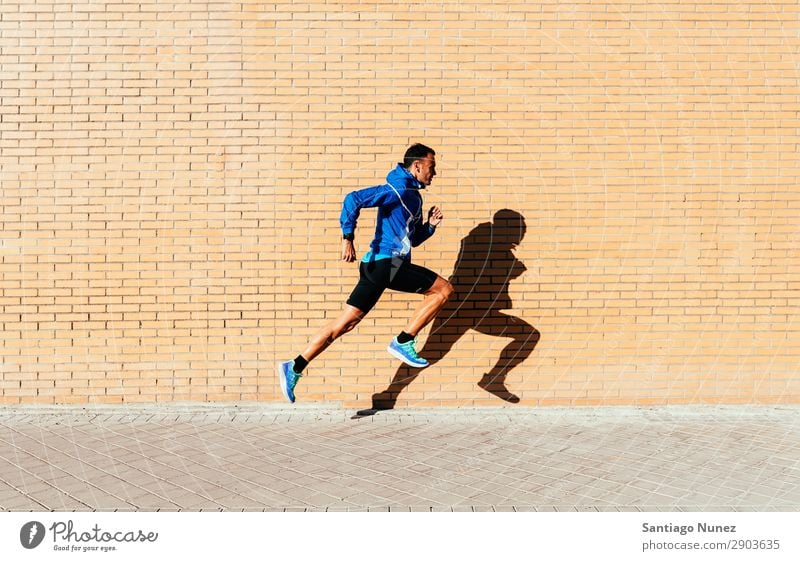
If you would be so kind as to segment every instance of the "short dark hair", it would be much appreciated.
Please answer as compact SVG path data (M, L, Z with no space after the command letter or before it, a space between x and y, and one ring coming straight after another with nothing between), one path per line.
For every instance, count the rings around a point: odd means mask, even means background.
M435 155L435 151L431 148L419 143L417 143L410 146L405 153L403 160L403 166L407 169L411 166L413 162L425 158L429 154Z

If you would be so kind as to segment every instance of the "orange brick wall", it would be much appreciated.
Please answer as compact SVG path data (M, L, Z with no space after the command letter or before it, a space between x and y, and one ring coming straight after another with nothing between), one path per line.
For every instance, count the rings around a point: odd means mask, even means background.
M411 141L421 141L436 148L439 174L426 195L426 204L440 204L447 218L435 237L415 252L415 261L450 276L464 238L503 208L524 215L527 235L511 252L506 227L484 248L463 269L478 288L456 318L427 339L438 361L399 393L398 405L499 405L505 402L475 385L514 340L501 335L529 334L523 360L507 371L506 386L526 405L737 403L799 403L800 205L798 146L800 138L800 6L796 1L592 2L251 3L190 1L76 2L3 0L0 21L0 325L0 404L280 400L273 364L300 352L313 332L337 314L357 278L357 267L340 261L339 211L346 192L380 183ZM298 389L299 400L366 405L398 372L384 346L404 325L419 297L389 294L361 325L313 363ZM519 318L480 332L467 329L470 319L497 313L491 302L508 279L507 315ZM355 241L360 254L370 241L374 211L364 211ZM527 271L509 280L503 270L515 256Z

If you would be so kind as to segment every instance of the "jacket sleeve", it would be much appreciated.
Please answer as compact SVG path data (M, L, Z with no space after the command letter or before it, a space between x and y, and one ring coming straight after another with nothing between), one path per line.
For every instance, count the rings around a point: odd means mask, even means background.
M345 197L340 218L340 223L342 231L344 235L352 234L355 230L360 211L363 208L382 206L393 203L397 196L394 192L385 185L382 185L351 192Z
M410 238L410 240L412 247L416 247L420 245L435 233L436 227L431 225L428 223L423 223L420 218L415 224L414 231Z

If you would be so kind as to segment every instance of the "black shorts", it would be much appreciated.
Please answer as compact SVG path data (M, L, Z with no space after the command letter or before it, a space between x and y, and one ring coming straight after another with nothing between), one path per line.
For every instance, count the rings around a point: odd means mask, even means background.
M357 308L366 314L375 306L386 288L398 291L412 293L423 293L429 290L438 277L436 273L424 267L405 261L397 265L398 259L388 258L367 262L361 262L359 267L360 278L346 303Z

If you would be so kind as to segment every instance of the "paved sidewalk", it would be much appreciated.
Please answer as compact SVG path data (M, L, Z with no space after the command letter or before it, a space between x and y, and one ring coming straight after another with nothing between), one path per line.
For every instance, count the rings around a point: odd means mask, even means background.
M800 511L800 407L737 407L486 409L393 410L359 418L338 407L256 405L182 405L75 408L0 407L0 511L272 510L498 510L620 510Z

